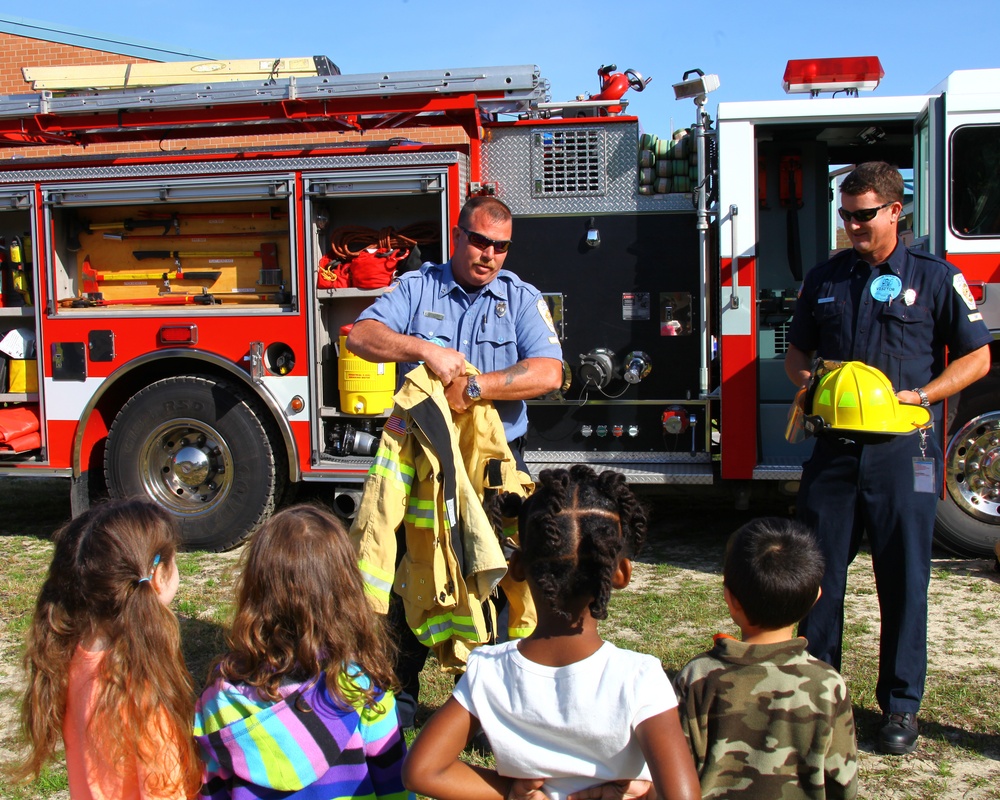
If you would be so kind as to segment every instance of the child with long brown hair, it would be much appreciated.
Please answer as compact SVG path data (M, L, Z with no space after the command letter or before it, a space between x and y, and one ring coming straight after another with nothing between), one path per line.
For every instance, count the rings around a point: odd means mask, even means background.
M202 796L242 800L279 795L283 798L376 798L391 800L411 797L402 786L401 769L405 748L396 718L392 651L374 611L368 605L354 550L341 523L323 508L301 504L278 512L259 529L247 547L236 591L236 613L228 639L230 650L212 669L211 682L196 706L195 735L207 763Z
M168 607L176 592L179 578L175 557L180 540L173 520L162 508L141 499L103 503L73 520L55 534L55 553L35 607L25 660L28 682L22 705L22 726L29 752L20 777L36 776L53 755L60 737L64 740L70 793L72 798L155 798L159 800L195 797L200 783L201 766L190 733L195 694L181 654L178 621Z

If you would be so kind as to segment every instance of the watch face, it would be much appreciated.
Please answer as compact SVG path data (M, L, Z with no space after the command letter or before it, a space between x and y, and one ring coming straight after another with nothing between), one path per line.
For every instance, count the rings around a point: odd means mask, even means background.
M481 395L481 389L475 377L473 376L468 379L466 390L466 394L472 399L479 399Z

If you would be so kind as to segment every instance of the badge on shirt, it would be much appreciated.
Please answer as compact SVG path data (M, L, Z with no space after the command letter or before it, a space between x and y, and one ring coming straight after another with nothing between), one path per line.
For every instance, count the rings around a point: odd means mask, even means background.
M880 276L873 281L870 287L870 292L873 298L880 302L890 302L898 296L902 290L902 281L898 276L890 274Z
M976 302L966 281L963 275L957 274L953 276L953 288L963 299L970 311L976 311Z
M916 299L916 293L914 289L910 288L903 293L903 301L906 306L911 306L915 303Z
M495 309L495 313L498 318L504 317L507 311L507 303L504 301L500 301L496 303Z

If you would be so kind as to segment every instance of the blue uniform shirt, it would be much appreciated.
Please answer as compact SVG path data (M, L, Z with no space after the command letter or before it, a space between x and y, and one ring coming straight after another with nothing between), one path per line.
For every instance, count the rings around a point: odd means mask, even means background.
M501 370L527 358L542 357L562 360L562 351L545 301L537 290L507 270L500 270L495 279L477 293L471 295L456 283L449 262L442 265L427 263L418 271L402 274L357 320L375 319L396 332L429 340L435 339L465 355L467 360L483 373ZM525 401L493 401L503 423L508 441L513 441L527 432L527 414ZM400 363L397 372L401 379L416 363Z
M789 342L800 349L827 359L861 361L885 373L896 392L922 387L943 371L945 346L953 360L976 350L993 339L960 271L948 262L922 251L911 250L898 243L886 263L872 267L860 260L853 249L845 250L810 271L805 277L788 335ZM940 404L935 404L935 419L940 417Z

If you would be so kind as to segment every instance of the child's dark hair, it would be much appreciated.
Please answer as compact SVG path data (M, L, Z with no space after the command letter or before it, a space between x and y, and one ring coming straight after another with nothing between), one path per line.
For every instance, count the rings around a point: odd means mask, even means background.
M560 615L570 617L572 600L583 597L593 598L588 606L594 619L606 619L613 574L621 558L635 556L644 542L647 520L646 512L620 473L606 471L598 475L588 466L576 465L568 469L549 469L541 471L536 491L521 502L518 514L521 563L541 594ZM508 495L515 507L520 498ZM508 505L508 515L514 510Z
M356 563L356 553L341 522L323 507L302 503L277 512L254 534L243 555L243 570L236 587L236 612L228 639L230 650L210 671L210 681L219 675L233 683L247 683L272 702L280 699L279 687L286 678L301 682L311 680L326 670L327 686L332 695L351 705L351 699L344 696L339 678L353 663L371 678L374 685L362 691L365 706L374 706L378 692L395 687L393 646L384 633L379 617L366 600L362 577Z
M768 630L776 630L796 623L805 617L815 602L824 572L824 560L814 537L806 526L793 520L776 517L763 517L752 520L733 533L727 544L724 562L724 584L742 607L749 623Z

